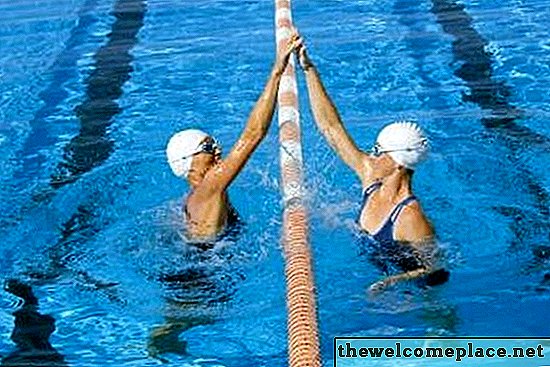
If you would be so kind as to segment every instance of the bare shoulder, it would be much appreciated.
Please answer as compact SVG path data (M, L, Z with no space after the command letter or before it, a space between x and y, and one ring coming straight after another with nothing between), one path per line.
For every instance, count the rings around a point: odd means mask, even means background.
M419 202L416 201L404 207L396 222L396 226L394 234L397 240L409 242L425 242L431 240L435 235L433 226L423 211Z

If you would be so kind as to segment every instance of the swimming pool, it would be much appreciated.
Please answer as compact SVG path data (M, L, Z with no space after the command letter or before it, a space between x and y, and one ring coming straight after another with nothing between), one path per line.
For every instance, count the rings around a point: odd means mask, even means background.
M165 144L175 130L196 126L213 134L227 147L236 139L274 61L273 2L104 0L0 3L0 234L0 278L19 278L31 284L40 302L40 312L54 316L57 329L50 341L70 366L145 366L163 364L198 366L284 365L286 360L285 290L280 240L281 212L276 125L230 189L230 197L246 224L236 241L226 240L204 255L184 245L180 238L179 209L187 185L172 176L164 157ZM337 1L294 1L293 15L349 131L364 149L371 145L380 127L396 118L416 118L432 136L432 158L416 172L415 188L448 256L452 275L448 284L428 290L405 284L374 298L366 297L365 288L381 275L360 253L352 227L359 205L361 186L329 149L315 127L310 114L302 76L298 74L311 236L318 294L321 349L325 365L332 365L332 338L336 335L548 335L549 282L543 280L550 271L549 251L550 130L546 121L550 113L550 44L545 20L550 14L548 1L458 2L450 0ZM12 312L21 306L21 300L1 291L0 306L0 356L16 351L9 338L13 327Z

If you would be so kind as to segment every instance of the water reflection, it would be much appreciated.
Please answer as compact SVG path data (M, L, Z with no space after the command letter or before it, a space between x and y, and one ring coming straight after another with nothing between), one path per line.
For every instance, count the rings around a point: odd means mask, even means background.
M214 323L227 304L231 302L238 285L244 278L242 271L236 263L239 259L236 252L239 247L239 242L243 241L242 235L243 227L241 220L237 222L215 240L196 243L185 242L175 226L160 229L162 236L156 238L155 246L168 247L175 246L183 249L183 251L168 251L167 255L172 257L170 264L162 265L158 264L154 265L158 270L154 271L154 277L164 290L165 305L162 312L164 316L164 323L154 327L150 333L148 344L148 354L163 361L163 355L169 353L187 355L187 341L182 338L181 334L193 327ZM158 252L156 262L163 262L163 254ZM175 261L174 256L178 257Z
M528 266L526 270L529 272L542 272L542 278L540 282L535 289L540 292L550 291L550 245L538 245L533 248L532 251L533 258Z
M432 335L436 336L447 335L458 335L458 327L461 322L456 306L445 301L434 299L433 295L429 293L426 293L426 300L428 303L422 309L420 317L427 326L426 335Z

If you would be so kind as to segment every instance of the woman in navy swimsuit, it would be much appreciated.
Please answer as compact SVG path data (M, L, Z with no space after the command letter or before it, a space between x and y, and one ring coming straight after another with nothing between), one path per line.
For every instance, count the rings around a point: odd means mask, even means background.
M380 256L391 260L399 271L371 285L370 291L381 290L400 281L423 278L431 285L446 281L450 273L437 267L437 249L433 227L425 215L418 200L412 192L411 184L415 167L426 158L428 151L428 140L421 128L413 122L396 122L387 126L379 133L376 143L369 153L360 150L345 129L336 108L327 93L316 69L307 54L305 47L302 42L297 51L302 68L305 72L311 108L318 127L331 146L345 163L357 174L363 185L363 204L358 220L359 225L369 243L370 250L379 256L376 263L380 263Z

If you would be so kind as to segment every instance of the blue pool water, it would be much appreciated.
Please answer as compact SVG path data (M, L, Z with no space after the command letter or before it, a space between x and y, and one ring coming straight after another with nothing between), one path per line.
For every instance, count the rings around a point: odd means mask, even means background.
M183 366L283 366L286 362L285 290L281 249L281 206L276 124L230 189L230 198L246 223L237 239L228 238L206 253L199 253L181 241L181 201L188 185L172 176L164 157L164 145L175 131L194 126L212 133L228 148L237 138L274 61L273 3L248 1L47 0L0 2L0 279L17 278L31 285L40 303L40 312L55 317L56 329L49 341L69 366L148 366L165 364ZM550 165L550 43L547 30L550 2L529 0L479 1L434 0L354 1L294 1L293 16L352 137L367 150L381 126L397 118L416 118L430 134L433 145L431 159L415 173L415 188L447 254L451 277L447 284L430 290L404 284L376 297L366 296L366 287L382 275L358 249L353 224L359 205L361 188L354 176L332 153L316 129L309 110L303 78L299 75L311 240L318 295L321 344L324 364L332 365L332 338L337 335L409 335L548 336L550 289L550 175L547 170ZM22 307L20 299L4 291L0 292L0 356L14 355L18 351L11 339L14 311Z

